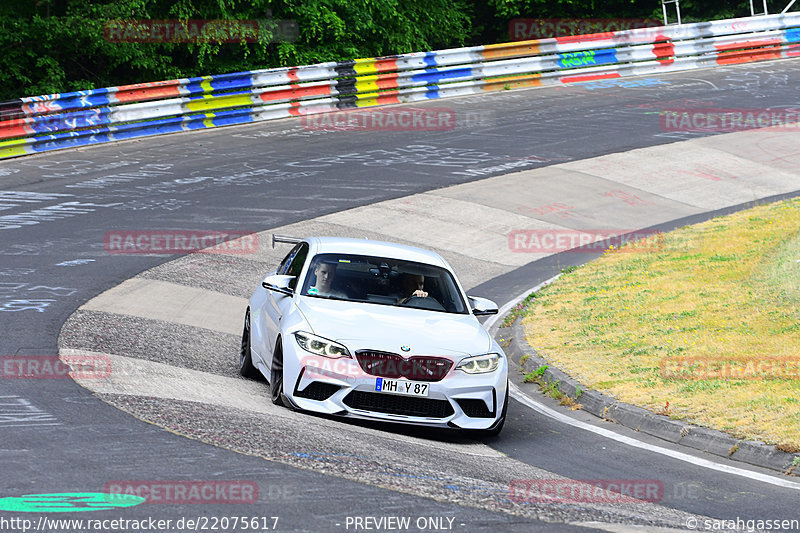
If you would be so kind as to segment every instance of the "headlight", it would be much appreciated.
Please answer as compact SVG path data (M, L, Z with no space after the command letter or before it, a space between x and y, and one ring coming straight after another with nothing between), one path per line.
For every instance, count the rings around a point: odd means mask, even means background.
M294 335L297 342L303 349L311 353L331 358L351 357L349 352L345 346L330 340L305 332L296 332Z
M467 357L458 364L457 368L469 374L478 374L491 372L497 369L499 365L500 355L496 353L489 353L489 354Z

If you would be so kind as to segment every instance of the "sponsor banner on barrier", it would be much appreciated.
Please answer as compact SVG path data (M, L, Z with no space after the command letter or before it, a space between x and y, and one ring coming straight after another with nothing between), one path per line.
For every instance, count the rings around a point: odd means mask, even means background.
M718 132L723 133L767 128L775 129L800 131L800 108L782 109L690 108L692 109L666 109L661 112L660 121L661 129L668 132Z
M664 484L658 480L615 480L611 479L585 480L557 479L518 479L510 481L509 488L510 499L515 502L522 503L566 503L571 504L594 503L604 503L608 504L625 503L658 502L662 500L664 495Z
M637 252L644 253L660 251L664 249L663 233L655 230L609 229L558 229L526 230L520 229L511 231L508 236L508 246L511 251L517 253L534 253L551 254L563 252L588 253L602 251L612 248L622 252Z
M256 253L258 249L258 236L255 232L238 231L187 230L116 230L106 232L104 239L104 248L107 253L116 254L186 254L198 252L207 253L232 254L249 254Z
M694 381L699 380L754 380L777 379L800 379L800 357L766 357L726 360L715 357L673 357L660 360L661 376L665 379Z
M660 20L654 19L624 18L611 18L607 19L591 18L517 18L509 21L508 30L510 41L518 41L572 36L616 32L642 28L663 26Z
M299 34L298 23L293 20L279 20L265 19L245 20L239 19L175 20L118 19L106 21L103 27L105 40L110 42L133 43L198 43L203 42L224 43L295 42Z
M113 502L117 498L122 499L134 496L146 499L146 503L151 504L248 504L258 502L259 488L255 481L237 480L118 480L104 483L103 491L108 494L109 500Z
M0 376L4 379L102 379L110 376L112 368L110 357L100 354L83 354L81 355L66 355L60 357L56 355L9 355L0 357Z
M339 130L390 131L447 131L455 129L458 124L456 114L453 109L447 108L390 108L388 109L363 109L345 110L318 114L304 115L300 118L302 127L308 130L335 131Z

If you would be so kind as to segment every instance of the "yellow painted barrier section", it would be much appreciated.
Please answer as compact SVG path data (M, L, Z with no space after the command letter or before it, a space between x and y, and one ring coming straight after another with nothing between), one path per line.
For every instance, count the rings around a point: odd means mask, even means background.
M209 93L213 92L213 88L211 84L212 77L208 76L204 76L204 81L201 82L200 86L204 92ZM213 96L209 94L210 95L203 95L203 98L213 98Z
M369 107L379 105L378 98L380 94L376 91L368 93L356 95L356 99L355 104L358 107Z
M11 157L33 153L32 147L27 143L25 139L15 139L13 140L0 142L0 159L7 157Z
M375 75L372 75L358 78L355 84L356 90L359 93L377 92L379 89L377 81L379 76Z
M398 96L396 91L383 92L385 93L378 92L374 92L366 94L362 94L356 95L356 100L355 105L358 107L366 107L396 103L400 103Z
M359 93L378 92L376 91L396 89L399 88L398 75L397 73L380 73L382 74L359 76L356 80L355 87Z
M505 43L489 45L484 46L482 53L485 60L531 56L540 54L539 47L540 40L530 40L511 43Z
M201 111L246 106L251 106L253 103L250 94L244 95L216 96L204 97L203 99L193 100L184 104L185 108L191 111Z
M369 74L376 74L378 71L376 65L376 58L366 58L362 59L356 59L355 62L354 69L358 75Z
M372 98L360 99L356 101L356 107L362 108L363 107L370 107L379 105L378 100L378 99L374 97Z
M485 91L496 91L532 87L538 87L542 86L541 77L543 76L539 73L536 74L511 76L496 78L490 80L486 80L484 86L481 88Z
M397 70L396 58L391 57L382 59L376 58L372 58L356 59L353 68L358 75L366 75L390 72Z

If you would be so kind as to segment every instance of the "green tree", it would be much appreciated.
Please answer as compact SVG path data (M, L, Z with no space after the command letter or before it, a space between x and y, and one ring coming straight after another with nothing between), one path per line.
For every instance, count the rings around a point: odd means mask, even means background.
M471 7L466 0L283 0L218 0L214 2L195 0L45 0L35 3L26 0L0 6L0 46L6 52L0 56L0 99L185 77L403 53L464 45L471 35ZM111 20L209 19L293 21L298 29L296 38L280 40L280 35L260 37L260 42L114 42L104 31Z
M268 68L281 67L509 41L508 24L513 18L662 18L659 0L204 0L2 0L0 6L0 100L24 96ZM119 42L109 38L109 25L115 20L153 20L182 19L291 21L298 31L291 39L281 38L278 25L274 35L261 35L258 42ZM681 0L683 21L711 20L749 15L749 0ZM770 12L781 11L788 0L769 0Z

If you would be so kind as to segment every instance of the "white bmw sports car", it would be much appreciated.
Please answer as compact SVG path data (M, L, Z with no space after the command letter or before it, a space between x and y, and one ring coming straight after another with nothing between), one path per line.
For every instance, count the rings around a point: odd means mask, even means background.
M401 423L499 433L504 423L508 400L508 364L504 352L475 317L498 313L497 305L486 299L467 296L447 262L436 253L394 243L342 238L318 237L302 240L274 236L274 241L296 244L273 273L267 276L251 297L245 316L240 356L240 373L248 378L262 374L269 381L273 403L319 413Z

